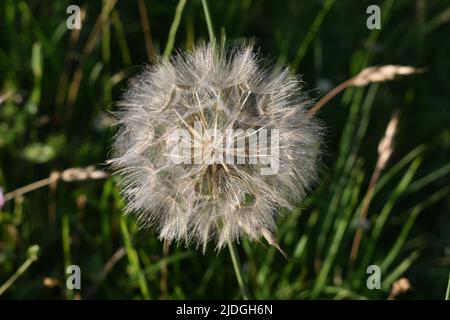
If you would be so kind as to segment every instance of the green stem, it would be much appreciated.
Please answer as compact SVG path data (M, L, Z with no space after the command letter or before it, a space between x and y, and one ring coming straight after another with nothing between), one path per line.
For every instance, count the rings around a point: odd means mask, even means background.
M142 296L146 300L150 300L151 298L144 272L143 272L141 268L138 254L132 243L131 237L128 228L126 221L126 217L123 215L121 215L120 220L120 226L122 233L124 243L130 267L132 276L137 282L139 286Z
M68 267L68 266L72 265L71 259L70 244L70 225L69 216L66 210L63 214L62 219L62 242L63 254L65 273ZM74 299L74 292L66 286L66 298L70 300Z
M207 0L202 0L202 3L204 11L206 21L209 35L210 39L210 42L214 44L215 42L215 37L211 19L208 7Z
M241 263L234 245L230 240L228 246L234 269L237 280L239 286L244 300L248 300L249 298L248 292L245 284L242 270ZM208 7L206 0L202 0L202 2L210 40L211 44L215 44L215 39L214 30L212 24Z
M16 271L0 288L0 296L22 275L30 266L33 262L37 260L38 256L39 247L36 245L32 245L28 250L28 257L27 259Z
M332 6L335 0L326 0L321 10L314 20L302 42L297 52L291 67L294 71L298 69L306 53L308 48L313 40L319 29L325 17Z
M163 55L165 58L169 57L173 48L175 40L175 38L181 19L182 14L186 3L186 0L180 0L178 4L176 9L174 18L169 32L169 36L167 42Z
M244 281L243 273L240 260L237 253L236 249L233 243L232 242L228 242L228 246L234 269L237 280L239 286L244 300L248 300L249 298L248 292Z
M450 300L450 272L449 274L449 278L447 287L446 291L445 300Z

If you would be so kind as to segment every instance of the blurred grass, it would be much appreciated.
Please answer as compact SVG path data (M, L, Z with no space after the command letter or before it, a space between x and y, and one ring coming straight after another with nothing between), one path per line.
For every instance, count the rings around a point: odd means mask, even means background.
M110 113L125 87L125 79L139 71L143 63L151 62L153 53L166 56L179 49L189 49L220 31L230 42L253 38L263 53L277 64L288 64L303 75L309 93L314 99L368 66L392 63L428 68L427 73L394 82L360 88L349 88L323 108L318 116L327 127L321 182L295 211L280 220L277 237L281 246L293 259L288 261L272 248L243 239L237 249L251 297L292 299L319 298L356 299L387 298L394 282L403 276L409 279L413 289L398 298L442 298L448 295L448 273L450 264L449 173L450 117L449 44L450 1L374 1L382 7L382 30L366 29L366 4L337 1L207 1L202 0L156 1L44 1L4 0L0 4L0 186L7 192L48 176L54 170L91 165L103 166L114 130ZM103 298L153 299L158 298L241 298L228 251L218 253L209 248L205 256L192 248L171 246L167 256L163 256L163 245L152 231L138 229L134 217L122 216L123 205L113 178L103 180L51 185L8 202L0 211L0 286L7 284L0 298ZM378 155L377 148L394 110L399 110L399 129L394 141L394 152L374 188L367 218L360 227L358 219ZM84 15L82 30L65 29L66 9L69 4L79 4ZM82 290L66 290L66 266L78 264L82 271ZM380 265L382 273L382 290L366 289L367 267L371 264ZM355 261L350 260L352 241L358 227L364 228L359 253ZM37 243L41 253L31 262L28 250ZM160 280L167 276L167 296ZM206 3L211 16L203 14ZM54 279L53 285L43 279Z

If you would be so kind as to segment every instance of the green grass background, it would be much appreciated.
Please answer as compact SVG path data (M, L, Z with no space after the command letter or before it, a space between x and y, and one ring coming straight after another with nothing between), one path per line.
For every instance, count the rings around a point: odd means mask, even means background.
M299 209L280 219L277 240L292 259L288 261L272 247L243 239L237 247L250 297L260 299L387 299L393 282L403 277L409 278L412 288L399 299L444 298L450 270L449 172L450 118L450 1L400 0L370 1L293 1L245 0L213 1L208 2L214 34L232 41L254 39L262 54L278 65L286 64L302 75L309 95L315 99L369 65L397 64L428 68L427 72L393 82L348 89L325 106L318 115L327 128L320 182ZM163 55L172 34L174 49L188 49L209 38L201 0L175 1L150 0L140 1L120 0L109 10L114 1L48 1L1 0L0 7L0 186L7 192L48 176L54 170L94 165L102 169L115 128L110 125L113 105L126 87L126 79L139 71L153 53ZM163 255L163 245L151 230L138 230L134 217L122 215L123 205L113 178L105 180L63 183L39 189L6 204L0 211L0 286L10 279L11 284L0 297L4 299L34 298L75 299L241 298L228 250L217 253L211 245L204 256L194 249L172 244L167 255ZM350 250L357 224L359 210L377 159L377 147L395 109L399 111L399 125L392 156L382 173L371 204L357 260L350 264ZM79 34L66 29L66 9L69 4L78 4L86 14ZM82 271L82 290L66 290L66 265L78 264ZM382 290L368 290L366 267L372 263L382 267ZM382 30L368 30L366 9L369 4L379 4L382 15ZM29 250L39 246L37 257ZM179 25L175 16L178 5Z

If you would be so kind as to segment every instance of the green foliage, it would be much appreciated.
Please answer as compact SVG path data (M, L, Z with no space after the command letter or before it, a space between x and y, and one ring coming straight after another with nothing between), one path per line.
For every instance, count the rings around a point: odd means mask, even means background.
M272 247L243 239L236 249L249 296L258 299L309 299L314 298L355 299L388 298L393 282L403 277L409 278L413 289L398 298L444 298L449 296L450 237L449 200L450 83L447 76L450 69L449 2L442 1L385 0L381 6L382 30L366 29L366 3L338 1L254 1L250 0L210 1L144 1L150 27L151 40L145 31L138 1L76 1L85 13L81 31L66 29L68 1L3 0L0 4L0 186L6 192L47 177L55 170L92 165L103 167L115 129L111 114L126 85L125 79L138 71L149 58L149 45L159 55L168 55L178 49L188 49L215 34L232 42L253 38L263 53L278 65L288 64L303 76L311 96L316 98L368 66L394 63L427 68L428 72L398 81L350 89L327 104L318 115L326 126L321 181L297 209L280 219L277 241L292 259L287 260ZM135 217L122 215L123 203L113 177L103 180L53 184L7 202L0 211L0 298L49 298L53 299L102 298L154 299L159 298L242 298L228 250L218 253L209 247L205 255L194 249L172 244L166 254L154 231L137 228ZM378 157L377 148L394 110L399 111L399 125L392 156L375 184L357 255L352 260L351 250L367 190ZM66 266L78 264L82 271L82 290L66 290ZM379 264L382 274L382 290L370 290L366 288L367 266Z

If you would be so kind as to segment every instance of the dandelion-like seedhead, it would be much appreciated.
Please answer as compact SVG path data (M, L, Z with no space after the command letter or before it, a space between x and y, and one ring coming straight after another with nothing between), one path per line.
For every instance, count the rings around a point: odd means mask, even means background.
M207 43L189 52L184 52L146 68L129 83L129 88L118 105L119 130L115 138L111 162L113 168L121 177L122 194L127 200L126 212L136 214L143 225L154 227L162 239L205 247L210 240L215 240L219 249L229 241L235 241L245 234L253 241L263 237L273 243L272 233L276 230L276 219L282 207L290 209L303 198L316 178L321 126L306 112L310 102L301 89L301 82L286 69L270 69L263 65L252 45L236 46L225 50ZM184 152L200 148L203 161L173 161L173 151L178 149L179 145L172 134L181 128L192 136L193 144L186 148L186 140L183 140ZM275 155L276 169L272 174L263 174L261 169L270 165L266 158ZM250 143L254 137L263 132L267 133L268 145ZM184 159L194 157L195 151L180 153ZM256 155L260 161L251 161L250 154ZM231 129L231 140L226 141L227 131Z

